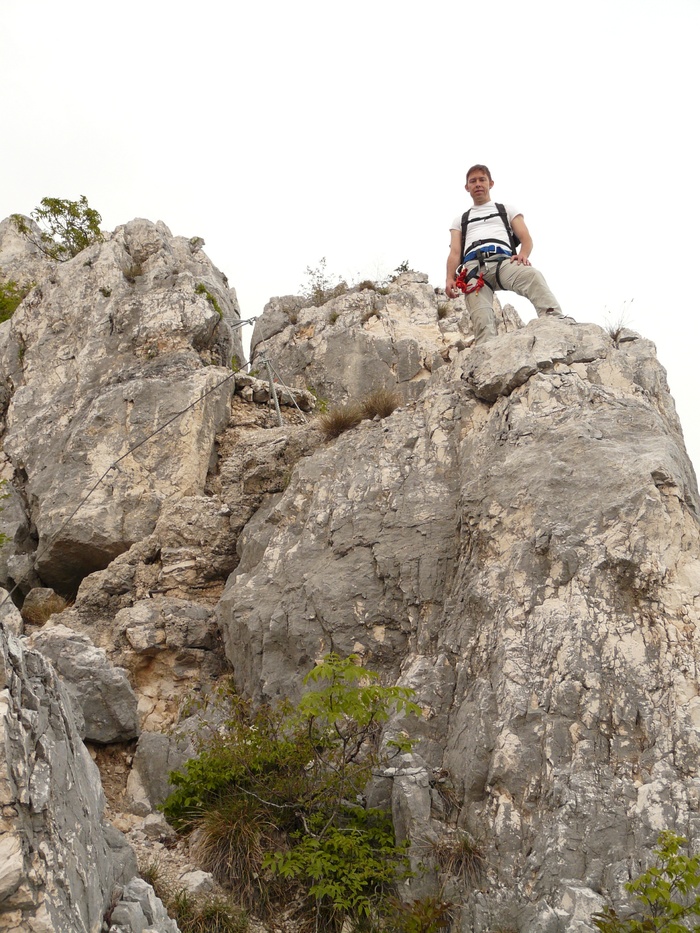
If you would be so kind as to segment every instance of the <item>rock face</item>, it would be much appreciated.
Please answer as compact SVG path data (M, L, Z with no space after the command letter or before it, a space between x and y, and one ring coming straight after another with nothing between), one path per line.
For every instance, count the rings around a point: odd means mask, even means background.
M386 287L356 288L317 307L308 305L300 298L286 297L272 300L256 323L251 344L252 365L258 367L265 358L272 359L283 383L300 388L311 387L321 399L334 403L361 398L371 389L397 389L405 400L417 398L431 373L462 348L472 343L474 336L463 298L453 302L429 285L425 274L404 272ZM496 301L499 330L506 331L521 326L522 322L512 308L501 309Z
M168 772L181 766L195 747L187 709L232 669L240 690L259 701L299 695L302 675L327 651L355 652L386 680L414 687L423 716L388 723L385 738L402 728L418 742L368 788L369 801L389 807L419 872L409 894L443 893L458 906L461 932L583 933L604 903L625 903L624 883L645 862L661 828L677 829L700 848L700 618L700 536L698 490L663 371L649 342L627 331L614 340L598 327L549 319L523 324L511 309L498 310L500 338L476 349L462 301L449 303L418 274L401 275L388 289L355 289L316 309L295 298L274 299L258 322L252 344L259 374L233 374L230 358L244 354L228 326L239 318L234 294L194 241L173 237L164 225L137 219L61 266L47 261L0 224L0 279L37 283L0 333L3 451L0 474L10 484L0 520L8 539L0 555L0 580L30 594L21 614L8 604L0 614L6 674L0 682L5 740L0 777L0 929L68 932L98 929L107 910L119 930L175 930L148 887L136 878L130 847L103 819L103 792L80 735L92 744L118 824L148 839L168 833L153 810L169 791ZM366 421L329 443L312 422L310 390L336 404L381 387L398 389L404 404L385 420ZM278 373L281 415L271 407L265 358ZM123 755L123 787L105 764ZM439 856L460 847L469 868Z
M420 398L381 423L364 423L300 464L285 494L242 533L239 564L218 607L227 651L242 690L264 699L299 694L300 676L325 651L358 652L367 664L416 689L425 715L412 729L422 741L394 779L394 813L418 850L420 838L442 838L449 822L481 841L489 872L465 900L463 930L486 931L500 925L528 932L591 929L590 916L607 898L624 899L623 884L663 827L676 827L700 845L700 801L698 692L700 560L697 487L665 379L651 343L635 337L618 346L598 327L539 320L482 348L465 351L435 374ZM451 805L440 803L435 774L448 775Z
M136 219L65 263L53 264L16 311L5 337L2 361L9 403L3 448L20 483L27 513L24 527L39 537L32 568L46 584L68 592L86 575L104 566L154 529L164 499L202 493L216 433L226 420L233 381L230 363L234 351L243 352L226 323L239 318L235 295L195 242L173 237L165 225ZM158 443L132 448L187 408L187 412L160 432ZM29 578L29 570L17 561L8 568L15 582ZM28 530L12 528L14 539L29 538ZM90 490L90 498L73 517L71 513Z
M0 825L0 928L7 931L86 932L99 929L104 915L113 900L115 886L129 881L135 874L135 861L122 836L103 821L104 799L99 774L79 736L69 700L50 664L38 653L24 650L16 639L0 630L0 791L2 810Z

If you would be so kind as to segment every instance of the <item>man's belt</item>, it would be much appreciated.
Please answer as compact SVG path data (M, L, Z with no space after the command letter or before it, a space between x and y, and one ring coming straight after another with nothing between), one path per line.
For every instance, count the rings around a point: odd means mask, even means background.
M479 253L500 254L506 256L512 256L512 251L493 244L485 244L472 249L464 256L463 263L470 261L479 259Z

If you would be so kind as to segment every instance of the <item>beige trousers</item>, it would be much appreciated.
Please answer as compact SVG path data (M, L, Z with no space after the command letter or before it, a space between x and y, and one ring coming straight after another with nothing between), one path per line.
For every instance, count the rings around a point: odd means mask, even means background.
M477 292L466 294L466 301L475 335L475 344L483 343L497 335L495 320L492 304L494 291L499 287L525 297L533 304L540 318L548 312L560 317L563 313L556 299L550 290L542 274L532 267L512 262L507 258L500 262L486 262L484 268L484 281L486 285ZM466 263L469 271L480 268L477 260ZM496 279L497 269L500 281L500 287ZM475 280L471 279L469 284L473 284Z

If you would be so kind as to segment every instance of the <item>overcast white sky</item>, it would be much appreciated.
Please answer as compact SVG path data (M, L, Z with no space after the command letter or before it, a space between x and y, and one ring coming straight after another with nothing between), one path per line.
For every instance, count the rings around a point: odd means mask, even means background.
M657 343L696 468L700 463L698 320L700 300L693 280L700 196L697 135L699 78L700 0L589 0L581 4L535 0L486 4L433 0L430 5L384 0L268 2L147 0L100 3L88 0L0 0L0 60L3 138L0 150L0 219L14 212L28 213L46 196L76 199L84 193L109 230L137 216L164 221L176 235L203 236L207 252L237 290L244 318L259 314L270 296L298 292L307 268L326 256L328 269L349 279L382 276L404 260L442 287L450 221L470 204L463 189L465 168L485 161L496 180L493 196L521 208L535 241L533 256L565 310L579 320L603 324L624 314L630 326ZM515 302L526 321L535 315L527 301Z

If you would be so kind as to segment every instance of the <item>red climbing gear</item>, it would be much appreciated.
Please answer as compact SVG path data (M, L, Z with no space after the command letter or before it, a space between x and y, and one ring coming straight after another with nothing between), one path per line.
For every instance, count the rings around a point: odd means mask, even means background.
M466 264L464 264L455 282L455 287L462 291L465 295L477 292L486 284L483 278L483 269L480 270L475 284L468 284L469 280L476 276L476 270L472 270L471 276L468 272Z

